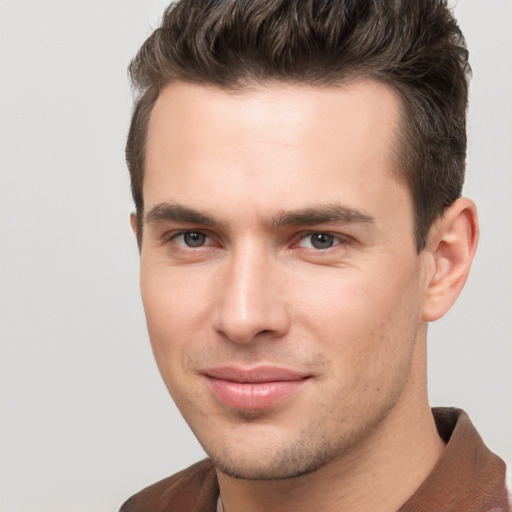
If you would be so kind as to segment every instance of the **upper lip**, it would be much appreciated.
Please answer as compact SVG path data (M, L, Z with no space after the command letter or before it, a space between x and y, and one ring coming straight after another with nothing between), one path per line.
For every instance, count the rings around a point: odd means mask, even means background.
M209 368L200 372L206 376L212 378L241 383L257 383L283 381L287 381L302 380L311 376L303 372L299 372L286 368L267 365L263 365L250 368L245 368L234 366L226 366Z

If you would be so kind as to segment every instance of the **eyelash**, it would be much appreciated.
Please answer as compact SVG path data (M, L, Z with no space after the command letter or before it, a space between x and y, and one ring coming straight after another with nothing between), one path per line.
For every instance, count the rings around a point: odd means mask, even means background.
M172 241L176 243L181 246L186 247L189 249L201 249L208 246L208 245L193 246L182 243L175 241L180 237L184 237L188 234L198 235L211 240L211 237L202 231L200 230L184 230L179 232L173 233L170 236L166 237L166 241Z
M314 247L313 241L311 243L312 247L302 247L302 248L316 252L324 252L334 248L341 245L346 245L350 243L351 239L347 236L321 231L315 231L307 233L301 235L296 245L301 246L301 243L307 240L316 235L316 236L329 237L333 244L328 247L322 248Z
M338 246L343 245L348 245L351 241L350 237L344 236L346 235L335 234L323 231L314 231L310 232L299 234L298 241L293 243L292 246L297 247L314 252L325 252ZM204 237L204 241L208 240L212 240L212 237L200 230L184 230L173 233L166 237L166 241L172 241L183 247L190 249L202 249L213 244L203 244L195 246L186 244L183 238L183 242L179 242L176 240L180 237L185 237L187 234L192 235L199 235L200 237ZM328 247L321 248L315 247L313 242L311 242L312 247L305 247L300 244L316 235L317 236L328 237L333 244Z

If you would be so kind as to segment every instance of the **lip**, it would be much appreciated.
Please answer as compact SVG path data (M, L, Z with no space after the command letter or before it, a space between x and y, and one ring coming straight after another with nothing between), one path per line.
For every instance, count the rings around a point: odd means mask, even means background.
M247 369L231 366L226 366L208 369L201 372L206 378L208 386L213 395L222 403L231 408L248 411L255 411L267 408L279 402L297 391L311 376L284 368L269 366L263 366Z

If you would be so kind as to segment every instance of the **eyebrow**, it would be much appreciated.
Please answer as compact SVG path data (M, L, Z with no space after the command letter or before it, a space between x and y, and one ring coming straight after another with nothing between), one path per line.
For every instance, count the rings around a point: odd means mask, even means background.
M326 204L303 209L282 212L277 215L270 221L270 227L275 228L290 226L310 226L319 224L338 223L348 224L357 223L373 223L375 219L371 216L361 211L338 204Z
M146 223L151 224L159 224L169 222L185 222L195 224L199 224L213 227L221 224L211 215L177 204L165 203L161 203L152 208L145 216Z
M312 226L320 224L339 223L347 224L358 223L373 223L375 219L371 216L361 211L339 204L327 204L305 208L281 212L271 217L266 224L273 229L297 226ZM159 224L169 222L183 222L212 227L217 227L225 225L210 214L178 204L168 203L161 203L152 208L144 217L147 224Z

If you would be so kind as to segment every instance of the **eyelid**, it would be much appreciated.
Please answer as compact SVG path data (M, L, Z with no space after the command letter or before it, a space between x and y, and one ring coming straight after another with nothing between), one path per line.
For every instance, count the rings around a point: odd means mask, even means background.
M353 240L350 236L339 233L334 233L327 230L310 230L312 231L303 232L298 235L295 239L294 245L304 249L311 250L317 252L325 252L341 245L346 245L352 242ZM337 243L334 243L331 247L323 249L317 249L313 247L302 247L300 243L315 234L319 234L332 236Z
M163 239L164 243L173 242L182 247L188 249L199 249L213 245L213 238L206 230L189 228L190 229L179 229L168 232L164 234ZM176 241L177 238L188 233L195 233L204 235L206 240L204 245L196 247L188 246L184 243Z
M316 229L300 232L293 237L292 246L298 247L303 249L310 250L317 252L325 252L341 245L346 245L351 243L354 241L352 237L348 235L329 231L329 230ZM211 234L207 229L182 228L182 229L171 230L162 235L162 242L165 244L170 242L174 242L181 247L188 249L199 249L211 246L217 244L216 236ZM332 236L336 242L331 247L324 249L318 249L311 247L301 247L300 243L309 237L316 234L322 234ZM184 243L177 242L176 239L187 233L198 233L204 235L206 238L206 242L203 246L194 247L188 246Z

